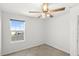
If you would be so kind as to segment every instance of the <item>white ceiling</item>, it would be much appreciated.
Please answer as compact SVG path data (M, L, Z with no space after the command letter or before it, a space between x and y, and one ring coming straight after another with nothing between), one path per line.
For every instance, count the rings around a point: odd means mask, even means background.
M30 15L34 15L34 14L29 14L28 12L33 10L36 11L41 11L41 9L42 3L0 3L0 7L3 11L7 11L8 12L20 14L28 16ZM52 9L60 7L73 7L79 4L76 3L75 4L73 3L48 3L49 8ZM35 16L36 15L38 14L35 14Z

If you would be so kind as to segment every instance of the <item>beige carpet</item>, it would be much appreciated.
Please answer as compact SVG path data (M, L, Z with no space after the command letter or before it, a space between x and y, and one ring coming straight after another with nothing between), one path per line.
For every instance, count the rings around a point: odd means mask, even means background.
M52 47L45 44L31 48L20 51L13 53L5 55L7 56L69 56L69 54L67 53Z

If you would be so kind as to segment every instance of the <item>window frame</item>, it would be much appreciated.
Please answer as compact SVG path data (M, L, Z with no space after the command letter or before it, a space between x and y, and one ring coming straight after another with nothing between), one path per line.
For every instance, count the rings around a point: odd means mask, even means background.
M9 27L10 31L10 42L13 43L24 42L25 40L25 28L26 24L25 20L20 20L14 19L10 19L9 21L9 25L10 29ZM17 21L21 21L24 22L24 28L23 33L24 31L24 35L23 38L24 36L23 40L16 40L12 41L11 32L11 28L10 24L11 20ZM18 30L17 29L17 31L18 31Z

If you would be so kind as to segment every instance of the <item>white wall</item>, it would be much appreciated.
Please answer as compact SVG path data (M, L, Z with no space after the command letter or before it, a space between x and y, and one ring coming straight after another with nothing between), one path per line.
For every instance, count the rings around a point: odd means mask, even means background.
M2 15L2 20L3 18L2 23L2 33L3 31L2 38L2 55L5 54L6 54L20 50L28 48L39 45L43 43L43 33L42 35L43 31L43 20L32 18L28 18L25 16L14 14L9 13L7 12L3 12ZM20 42L16 43L12 43L10 42L11 38L10 39L10 34L9 21L11 19L24 20L26 21L26 25L25 29L26 27L25 34L25 41Z
M70 41L70 51L71 55L77 56L77 52L78 54L77 49L77 26L78 22L79 10L79 5L71 9L70 13L71 19L70 17L71 25L71 31L70 31L71 33L70 36L71 34L70 38L71 36Z
M72 55L77 55L77 17L79 14L79 6L75 6L77 7L71 8L70 12L69 12L66 14L59 16L57 16L53 18L47 20L46 18L45 24L42 20L38 19L32 18L29 18L25 17L25 16L13 14L5 12L2 13L2 20L3 18L2 24L3 29L2 27L3 32L2 30L3 33L2 36L3 34L2 39L2 53L5 54L13 52L18 50L19 48L19 50L35 46L36 45L42 44L45 43L51 46L59 49L71 54ZM26 21L26 32L25 30L26 36L26 40L24 42L14 43L10 43L10 38L11 40L10 36L9 23L9 19L12 19L10 18L18 19L22 19Z
M46 44L50 45L51 46L64 51L68 53L70 53L70 55L75 56L77 55L77 23L79 12L79 5L75 7L70 9L70 13L69 11L68 13L61 16L57 16L53 18L52 18L46 22L46 23L48 27L47 26L48 32L47 31L48 34L48 38L46 42Z
M1 9L0 11L0 56L1 54Z
M60 16L56 16L56 17L50 19L46 22L48 27L47 26L48 30L48 39L46 43L51 46L66 52L69 53L70 51L70 40L69 42L70 38L70 26L69 17L68 13L66 14L64 14Z

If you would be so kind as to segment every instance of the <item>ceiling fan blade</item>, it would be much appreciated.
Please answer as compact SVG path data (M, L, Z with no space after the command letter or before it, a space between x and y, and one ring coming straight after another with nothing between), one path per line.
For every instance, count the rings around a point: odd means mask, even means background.
M63 8L53 9L55 10L49 10L52 12L64 11L65 9L65 7L61 7Z
M29 11L29 13L42 13L39 11Z

